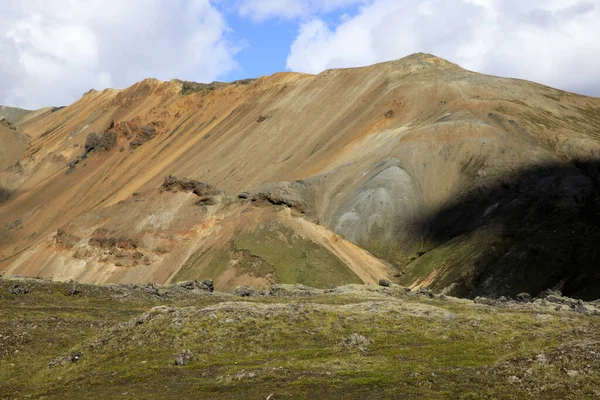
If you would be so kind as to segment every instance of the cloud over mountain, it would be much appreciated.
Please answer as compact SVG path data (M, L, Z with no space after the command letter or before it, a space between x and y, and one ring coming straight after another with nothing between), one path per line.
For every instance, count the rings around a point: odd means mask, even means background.
M224 37L228 28L224 16L207 0L131 0L127 1L99 0L78 1L72 0L47 0L43 2L28 0L7 0L0 3L0 51L2 55L0 62L0 104L34 108L51 105L64 105L73 101L90 88L124 87L144 78L153 77L165 80L176 78L210 81L235 68L234 56L236 49Z
M577 0L532 0L528 1L506 0L430 0L426 1L406 0L374 0L355 15L332 27L322 19L314 18L302 24L287 61L287 68L296 71L316 73L328 68L357 66L399 58L414 52L428 52L450 60L474 71L533 80L563 89L600 96L600 23L600 5L596 2Z

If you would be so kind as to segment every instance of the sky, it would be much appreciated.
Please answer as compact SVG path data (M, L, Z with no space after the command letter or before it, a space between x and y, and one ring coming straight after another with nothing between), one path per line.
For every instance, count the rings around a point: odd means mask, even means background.
M225 81L268 75L280 71L318 73L330 68L355 67L401 58L416 52L432 53L476 72L531 80L568 91L600 97L600 0L1 0L0 5L0 104L32 109L48 106L69 105L90 89L123 88L150 76L166 81L175 78L200 82Z

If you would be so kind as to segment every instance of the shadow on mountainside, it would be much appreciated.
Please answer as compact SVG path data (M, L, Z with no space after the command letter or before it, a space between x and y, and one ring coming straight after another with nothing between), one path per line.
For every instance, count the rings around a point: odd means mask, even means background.
M0 187L0 204L1 204L8 200L11 194L8 190L2 187Z
M435 269L442 269L432 287L438 289L453 287L450 293L468 297L483 295L493 297L504 295L513 296L523 291L536 295L546 289L555 288L570 296L591 299L600 298L600 161L575 161L567 163L539 166L522 170L517 173L497 179L477 187L417 223L420 234L436 247L408 266L408 271L426 273ZM470 256L472 264L463 263Z

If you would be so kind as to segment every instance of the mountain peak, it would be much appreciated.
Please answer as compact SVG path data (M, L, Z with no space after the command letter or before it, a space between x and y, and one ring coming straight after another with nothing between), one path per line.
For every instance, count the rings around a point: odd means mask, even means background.
M389 62L397 66L410 67L420 66L421 67L448 68L454 68L463 69L460 66L445 59L431 54L419 52L420 53L414 53L394 61Z

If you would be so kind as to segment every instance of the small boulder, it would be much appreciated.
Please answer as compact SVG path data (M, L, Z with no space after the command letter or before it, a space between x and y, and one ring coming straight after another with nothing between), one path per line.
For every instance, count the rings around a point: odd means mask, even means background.
M289 296L291 295L291 291L289 290L287 286L284 286L279 284L275 284L270 288L269 293L270 296Z
M355 333L343 339L340 344L342 348L349 350L357 349L364 352L367 348L367 346L371 344L371 341L366 337Z
M81 352L77 351L62 355L54 359L48 363L48 367L51 368L67 365L69 363L76 363L80 360L82 356Z
M417 294L419 294L430 298L434 298L435 296L431 289L424 287L417 289Z
M18 296L19 295L23 295L28 294L32 292L32 288L28 287L21 286L17 284L10 288L9 287L8 292Z
M70 296L75 296L79 294L81 292L75 284L69 289L68 294Z
M80 352L72 352L74 353L70 353L68 359L69 357L69 361L73 363L77 363L80 359L82 357L82 353Z
M232 294L242 297L249 297L254 295L254 290L247 286L243 285L235 288L232 292Z
M532 302L532 296L529 294L525 292L524 292L517 294L516 299L519 302L525 303L529 303Z
M176 285L186 290L193 290L197 287L198 283L198 281L194 280L188 280L190 281L177 282Z
M175 285L183 289L193 291L191 290L195 290L210 291L210 292L214 291L214 288L212 280L208 279L200 283L198 280L193 280L178 282Z
M316 294L315 290L311 287L305 285L299 284L294 284L292 287L292 294L293 296L297 296L306 297L315 296Z
M391 286L391 282L389 280L385 279L380 279L378 283L380 287L381 286L383 287L387 287Z
M207 279L202 282L210 292L214 292L214 283L212 279Z
M275 284L270 288L269 295L272 296L285 297L289 296L296 297L309 297L314 296L318 293L312 288L304 285L298 284L291 285L289 284Z
M575 304L571 305L572 310L578 313L585 314L589 314L590 312L590 310L586 307L584 302L581 300L577 300L577 301Z
M484 297L478 296L473 300L475 304L481 304L490 306L494 306L496 302L494 300Z
M174 364L178 366L184 366L189 364L194 361L196 359L194 355L189 349L185 349L182 353L176 355L175 359Z
M562 293L559 290L547 289L540 293L538 297L544 299L551 296L556 297L562 297Z

